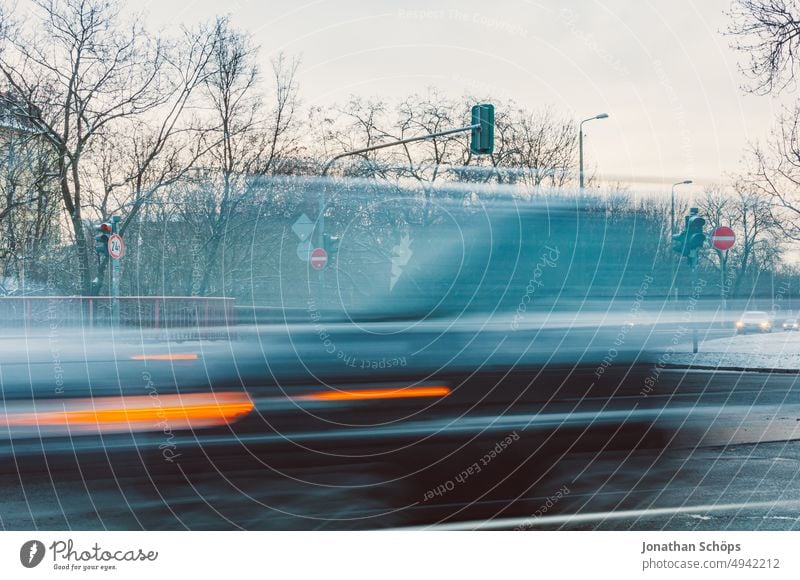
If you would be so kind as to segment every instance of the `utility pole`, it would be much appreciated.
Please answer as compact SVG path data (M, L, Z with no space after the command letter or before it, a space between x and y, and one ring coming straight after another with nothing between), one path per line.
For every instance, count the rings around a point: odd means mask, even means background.
M583 124L589 121L608 118L608 113L601 113L592 117L582 120L579 125L579 187L581 194L584 189L584 163L583 140Z
M673 184L671 188L671 197L670 232L673 237L676 235L675 222L675 187L679 185L692 184L693 181L687 179ZM678 287L675 285L674 292L674 302L677 310L678 300ZM673 283L677 282L677 277L673 275Z
M676 231L675 230L675 187L679 185L686 185L694 183L691 179L678 182L674 183L671 188L671 234L675 235Z

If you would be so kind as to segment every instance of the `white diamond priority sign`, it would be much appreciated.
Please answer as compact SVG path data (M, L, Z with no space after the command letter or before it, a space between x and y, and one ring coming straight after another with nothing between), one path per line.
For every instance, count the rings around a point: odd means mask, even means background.
M720 226L713 231L711 237L711 242L714 247L719 250L728 250L735 244L735 233L730 227L724 226Z
M328 258L327 252L322 248L317 247L311 252L310 261L311 267L316 270L320 270L324 269L327 264Z
M293 231L301 241L306 241L314 230L314 224L306 214L302 214L292 226Z

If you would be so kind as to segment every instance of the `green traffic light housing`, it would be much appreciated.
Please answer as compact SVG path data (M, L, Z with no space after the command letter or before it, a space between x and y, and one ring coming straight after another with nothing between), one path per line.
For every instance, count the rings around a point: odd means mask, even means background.
M99 254L108 254L108 242L113 230L112 223L104 222L95 226L96 235L95 236L95 251Z
M685 255L685 249L684 251L685 244L685 240L686 236L685 232L680 232L682 233L672 235L672 250L677 253L681 255Z
M472 107L472 117L471 124L472 126L470 148L471 153L476 154L492 154L494 142L494 106L491 104L479 104Z
M692 215L687 219L686 238L686 256L690 252L698 249L702 247L706 241L706 237L703 230L705 225L705 219L697 215Z
M698 215L698 208L691 208L691 214L685 217L685 229L681 233L672 235L672 250L683 256L691 259L695 251L703 247L706 241L706 236L703 230L705 226L706 220Z

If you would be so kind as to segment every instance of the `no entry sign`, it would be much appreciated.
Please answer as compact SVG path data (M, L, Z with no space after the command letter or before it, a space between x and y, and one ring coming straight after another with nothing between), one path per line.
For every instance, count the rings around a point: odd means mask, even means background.
M733 230L726 226L720 226L713 231L711 237L711 242L714 247L719 250L728 250L735 244L735 234Z
M311 252L310 261L311 267L316 270L320 270L324 269L327 264L328 258L327 252L322 248L316 248Z

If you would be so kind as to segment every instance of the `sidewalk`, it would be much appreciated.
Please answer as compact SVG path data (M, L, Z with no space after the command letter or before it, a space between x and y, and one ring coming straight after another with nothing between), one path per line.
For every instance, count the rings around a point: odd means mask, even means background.
M670 360L670 366L690 366L696 368L708 368L738 370L775 370L780 372L795 371L800 372L800 332L774 331L768 334L749 334L700 342L699 351L696 355L689 353L674 353Z

